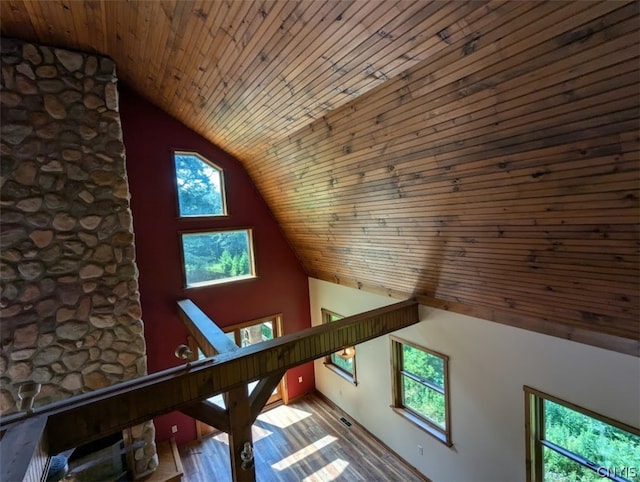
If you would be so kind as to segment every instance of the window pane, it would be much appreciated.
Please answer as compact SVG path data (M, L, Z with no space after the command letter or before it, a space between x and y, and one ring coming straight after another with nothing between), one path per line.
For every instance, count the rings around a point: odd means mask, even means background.
M253 270L249 231L212 232L206 233L182 234L182 239L186 278L187 286L245 277L253 275Z
M331 363L332 363L350 374L353 374L353 358L348 359L344 359L335 354L334 352L331 356Z
M253 345L253 344L274 339L273 321L267 321L239 329L242 347ZM254 389L257 385L258 381L248 383L248 393L250 396ZM277 395L279 388L277 385L271 395Z
M402 374L402 383L403 405L411 409L437 425L444 430L446 429L445 406L445 399L444 395Z
M194 154L175 154L176 177L178 190L179 212L180 216L209 216L225 214L221 186L221 172L196 155Z
M544 469L544 482L602 482L608 480L600 476L594 471L584 466L579 464L547 447L543 447Z
M273 331L271 327L271 321L266 323L262 323L240 329L240 335L242 342L242 347L265 341L273 339Z
M345 359L337 355L343 351L341 350L338 352L333 353L325 358L326 364L332 368L338 368L347 375L345 378L351 378L354 383L356 382L355 377L355 354L350 358ZM323 322L325 323L329 323L337 321L343 318L343 316L329 311L322 308ZM347 347L351 350L355 350L355 347Z
M269 322L264 322L261 324L261 328L262 336L263 341L270 340L274 338L273 326L273 322L271 321L267 321Z
M407 371L429 381L440 388L444 389L444 360L436 356L413 347L409 345L403 345L403 370Z
M640 460L640 437L556 403L546 399L544 403L545 415L545 439L603 467L618 468L630 465ZM557 467L550 465L550 471L559 472ZM640 480L639 476L634 480Z

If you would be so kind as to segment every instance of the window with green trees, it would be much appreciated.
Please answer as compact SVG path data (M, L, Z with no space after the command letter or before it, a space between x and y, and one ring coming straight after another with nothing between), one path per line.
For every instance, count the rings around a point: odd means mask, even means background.
M183 260L187 288L247 278L255 277L252 244L252 234L250 229L230 231L213 231L181 234Z
M182 257L186 287L194 287L247 278L255 277L252 241L252 233L250 229L226 231L210 229L202 232L187 232L180 234ZM191 222L188 218L219 217L227 214L224 190L223 170L199 154L192 152L174 151L173 155L175 167L178 204L178 212L181 224L185 225ZM213 228L215 219L207 222Z
M206 159L198 154L186 152L174 152L179 215L183 217L221 216L226 214L226 208L224 196L224 187L222 170Z
M354 384L357 384L356 375L356 362L355 347L346 347L345 349L331 354L325 357L325 366L332 370ZM323 323L330 323L342 319L343 316L322 308L321 308Z
M525 400L527 436L527 476L529 481L571 482L575 481L592 482L607 480L640 482L640 430L525 386Z
M393 379L393 406L394 410L447 445L451 446L449 402L448 357L396 337L391 336Z

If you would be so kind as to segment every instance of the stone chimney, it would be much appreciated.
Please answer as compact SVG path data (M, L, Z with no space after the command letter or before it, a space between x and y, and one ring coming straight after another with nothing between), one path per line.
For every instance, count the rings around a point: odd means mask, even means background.
M134 237L118 104L117 81L113 60L105 57L43 46L2 38L1 43L0 219L1 277L0 316L0 414L15 412L19 385L30 381L41 383L41 391L35 402L35 407L147 374L146 354L135 260ZM153 424L149 422L128 431L124 439L145 440L147 445L135 453L134 471L139 477L157 467Z

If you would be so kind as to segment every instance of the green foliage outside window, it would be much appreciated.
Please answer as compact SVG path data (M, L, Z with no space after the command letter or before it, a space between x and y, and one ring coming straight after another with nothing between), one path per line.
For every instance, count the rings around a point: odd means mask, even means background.
M402 358L401 379L402 387L403 405L440 427L442 430L446 430L445 370L443 358L403 343L402 348Z
M272 322L265 322L260 325L261 327L262 339L266 341L267 340L271 340L274 338L273 327Z
M187 285L191 286L197 284L252 275L250 236L247 230L237 231L211 232L183 234L182 238L184 261Z
M423 416L443 429L446 429L445 400L444 394L438 392L404 375L402 379L403 387L404 405Z
M340 358L337 354L333 353L331 356L331 363L337 366L350 374L353 374L353 358L346 359Z
M409 345L404 344L403 347L403 370L411 373L421 378L444 390L444 359Z
M176 153L174 157L175 163L179 210L180 216L215 216L225 214L221 184L221 171L208 164L205 160L194 154Z
M544 439L603 468L617 469L619 474L623 467L627 468L622 478L636 482L640 482L640 437L616 427L549 400L544 400ZM548 447L544 447L544 480L554 482L593 482L606 480L595 471L578 463Z

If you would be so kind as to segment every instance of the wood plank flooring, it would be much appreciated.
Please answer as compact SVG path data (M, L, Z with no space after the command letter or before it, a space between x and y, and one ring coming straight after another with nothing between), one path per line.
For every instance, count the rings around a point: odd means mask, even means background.
M254 447L257 480L266 482L277 481L295 482L346 481L423 482L429 480L421 477L398 457L337 408L314 393L286 406L282 405L261 413L253 427ZM220 433L206 437L202 441L180 448L185 475L184 480L188 482L226 482L231 481L227 434ZM344 416L352 425L348 428L340 420Z

